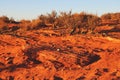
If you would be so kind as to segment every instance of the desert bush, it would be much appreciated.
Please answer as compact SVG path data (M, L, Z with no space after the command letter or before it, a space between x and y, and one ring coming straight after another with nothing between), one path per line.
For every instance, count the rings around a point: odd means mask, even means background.
M19 24L21 30L24 31L30 30L31 28L31 21L27 20L21 20L20 22L20 26Z
M89 16L88 14L88 23L87 21L88 26L88 30L91 32L93 32L98 25L99 27L99 22L100 24L101 20L98 16L90 14Z
M86 26L86 14L83 12L79 14L73 14L70 22L72 23L70 24L72 27L73 28L71 32L69 33L72 34L76 31L77 27L79 29L78 33L82 33L82 29Z
M9 23L9 18L5 16L1 16L0 19L0 28L4 27L2 26L7 26L7 23Z
M44 21L43 21L39 19L35 19L37 20L32 20L31 27L32 25L32 29L38 29L42 28L46 26Z
M55 11L53 11L49 14L48 12L47 17L46 24L53 24L53 26L52 26L54 29L57 28L58 24L57 19L57 12Z
M6 16L1 16L0 19L0 33L2 33L9 28L7 27L9 26L7 26L9 22L9 18Z
M3 21L0 21L0 28L1 30L4 26L8 26L6 25L8 24Z
M19 27L17 25L18 23L12 18L9 19L7 16L1 16L0 19L0 32L3 33L8 33L14 31L16 31Z
M77 27L79 29L78 33L84 33L93 32L96 27L97 26L98 26L100 22L100 18L96 15L90 14L84 13L86 12L80 12L82 13L75 15L77 14L73 14L73 18L72 22L73 30L72 29L71 34L76 31Z
M103 14L101 17L101 19L106 21L107 20L111 20L111 14L110 13L106 13L107 14Z
M53 24L55 21L57 17L57 12L55 11L50 12L52 13L47 13L47 22Z
M107 14L103 14L101 17L101 19L106 20L120 20L120 13L105 13Z
M120 23L120 13L111 13L111 16L112 20L116 21L116 23Z
M60 12L60 16L59 14L57 21L58 19L58 26L66 28L70 27L71 25L70 21L72 20L70 20L72 15L72 11L68 11L70 12Z
M1 16L0 19L0 21L2 21L6 23L9 23L9 18L6 16Z
M42 14L40 16L39 15L37 20L41 21L42 24L45 24L47 20L47 16Z
M104 14L101 16L102 22L102 23L105 23L109 25L116 25L120 23L120 13L106 13L108 14ZM103 24L103 25L104 25L105 24Z

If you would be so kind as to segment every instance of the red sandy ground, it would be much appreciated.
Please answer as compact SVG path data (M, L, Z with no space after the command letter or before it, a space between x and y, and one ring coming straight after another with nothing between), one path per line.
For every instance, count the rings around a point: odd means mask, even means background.
M40 29L42 30L30 31L23 33L21 33L20 36L14 37L16 36L6 35L0 35L0 80L120 80L120 39L117 39L109 37L104 37L96 35L71 35L73 36L67 35L61 36L59 32L60 31L48 30L44 30Z

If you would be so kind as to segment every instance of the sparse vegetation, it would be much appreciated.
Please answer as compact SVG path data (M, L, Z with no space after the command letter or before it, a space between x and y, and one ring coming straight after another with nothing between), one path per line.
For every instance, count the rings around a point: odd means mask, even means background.
M67 31L68 31L67 33L73 34L77 33L81 34L86 33L96 33L93 31L97 28L96 27L103 25L101 26L106 25L112 25L117 26L118 29L118 25L120 22L120 13L110 13L104 14L100 17L97 16L97 15L85 13L86 12L76 13L72 13L72 11L66 12L60 12L59 16L56 11L52 11L51 13L48 13L44 15L41 14L38 18L31 21L27 20L22 20L18 23L20 24L16 24L16 21L12 18L9 19L9 18L5 16L1 16L0 19L0 33L4 33L12 31L14 31L18 30L20 32L25 32L25 31L38 29L51 27L51 28L48 29L60 29L62 28L66 30Z

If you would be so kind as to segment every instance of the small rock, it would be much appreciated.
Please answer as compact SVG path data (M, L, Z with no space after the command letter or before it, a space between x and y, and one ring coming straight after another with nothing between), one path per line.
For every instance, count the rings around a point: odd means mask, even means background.
M59 47L57 50L58 51L60 51Z

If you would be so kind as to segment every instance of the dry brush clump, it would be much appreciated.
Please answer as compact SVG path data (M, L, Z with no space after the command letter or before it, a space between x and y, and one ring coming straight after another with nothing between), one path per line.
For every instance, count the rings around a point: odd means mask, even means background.
M120 13L108 13L104 14L101 16L102 24L103 25L115 25L120 24Z
M70 11L68 12L60 12L60 15L58 17L58 21L59 25L58 26L66 28L71 27L72 12Z
M95 28L99 25L100 21L100 19L97 15L89 14L88 14L84 12L81 13L76 15L77 14L73 14L73 18L74 20L72 21L75 21L72 26L73 26L73 29L71 33L72 34L76 31L77 27L79 29L78 33L89 33L87 32L92 33L93 32Z
M20 22L20 26L19 24L21 30L25 31L30 29L31 27L31 21L27 20L21 20Z
M2 31L7 29L7 23L9 23L9 18L6 16L1 16L0 19L0 33L2 33Z

